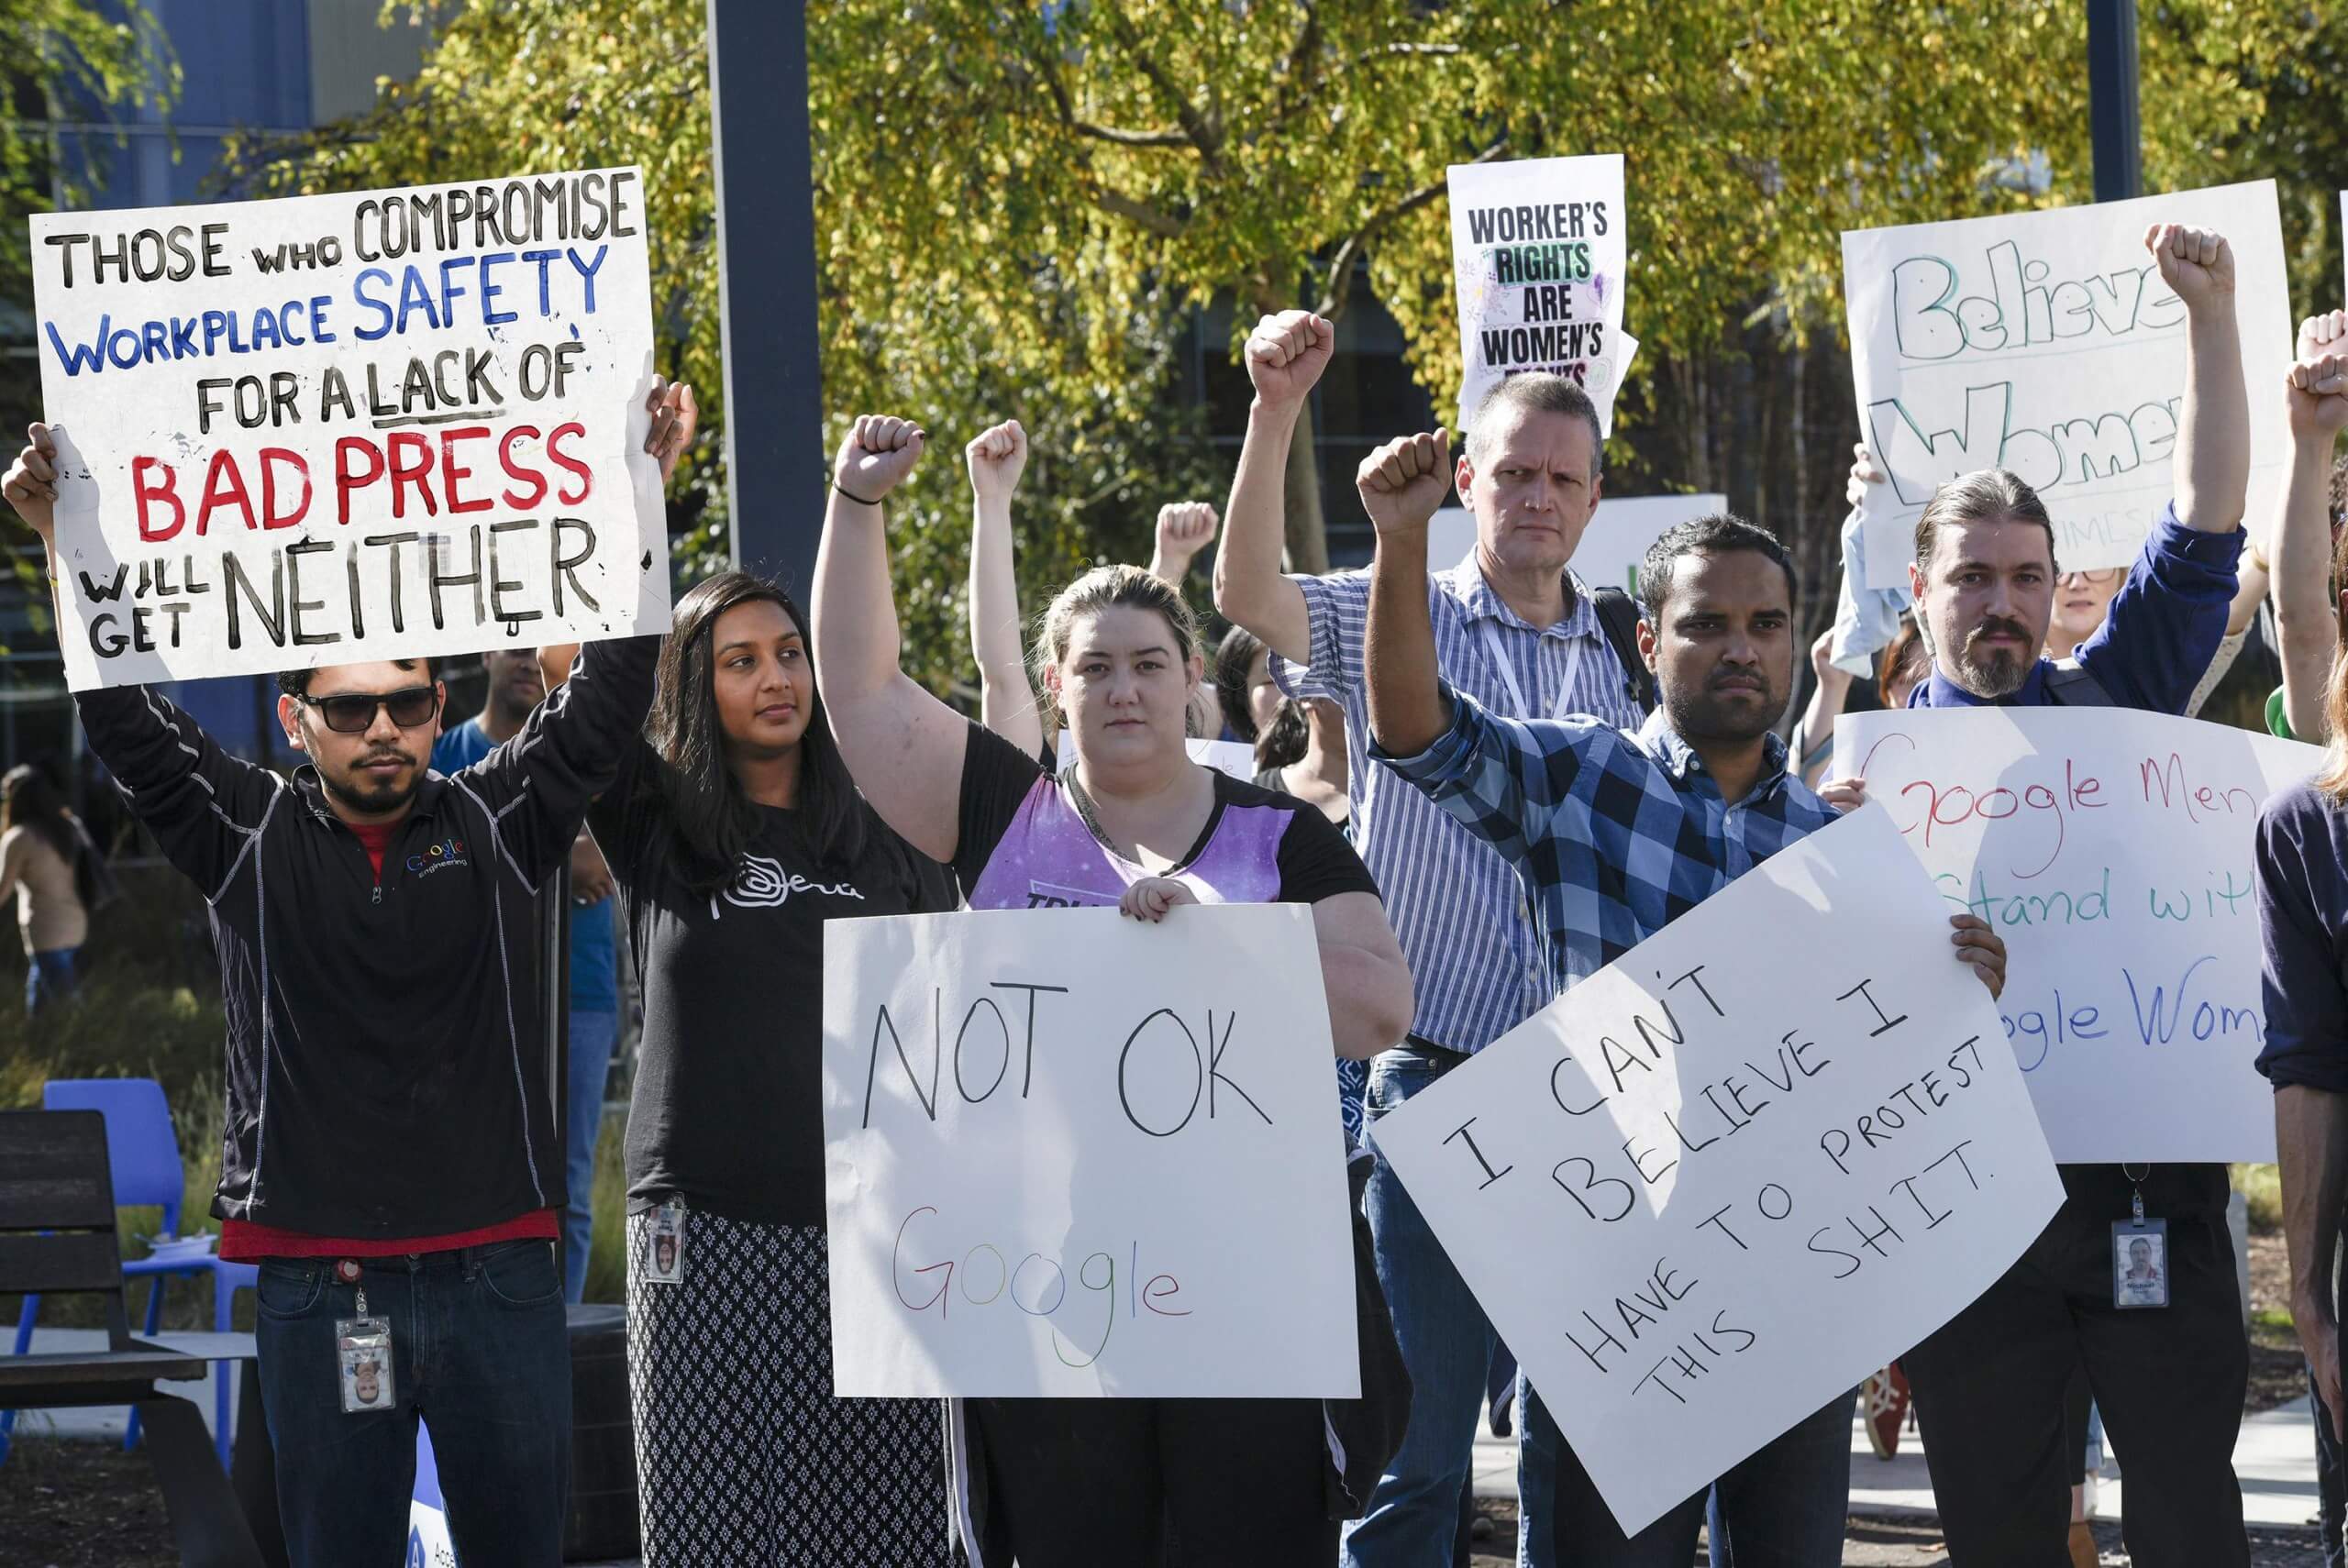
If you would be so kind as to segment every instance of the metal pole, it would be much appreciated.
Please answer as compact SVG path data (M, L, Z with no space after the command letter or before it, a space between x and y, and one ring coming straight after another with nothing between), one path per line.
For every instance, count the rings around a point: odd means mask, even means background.
M803 605L807 599L822 516L823 436L804 6L770 0L708 0L708 40L721 308L730 554L736 566L773 573Z
M2143 194L2136 0L2088 0L2088 44L2095 197L2099 202L2129 199Z

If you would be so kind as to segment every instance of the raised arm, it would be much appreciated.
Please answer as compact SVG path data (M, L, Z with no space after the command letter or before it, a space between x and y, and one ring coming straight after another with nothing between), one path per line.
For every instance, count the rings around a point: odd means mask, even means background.
M882 502L919 459L926 437L912 422L891 416L859 415L838 452L815 570L811 612L818 676L832 731L851 775L870 804L898 834L935 861L950 861L958 843L958 802L967 731L962 719L903 672L900 664L900 632L892 592Z
M2298 332L2298 355L2287 385L2290 452L2270 547L2286 720L2295 738L2320 745L2330 738L2324 695L2340 638L2338 608L2330 581L2329 480L2339 436L2348 425L2348 312L2336 311L2307 319Z
M1191 564L1198 553L1213 540L1219 521L1214 506L1203 502L1168 502L1160 507L1155 527L1153 554L1147 568L1150 574L1182 591Z
M1399 438L1373 451L1357 470L1357 490L1376 529L1376 550L1371 569L1365 660L1368 712L1373 741L1388 754L1406 757L1424 751L1450 727L1451 718L1441 690L1427 588L1427 530L1430 518L1452 487L1447 436L1441 431Z
M965 456L973 495L973 535L969 583L970 638L980 678L980 719L987 728L1031 756L1039 754L1044 741L1043 723L1023 657L1020 611L1013 566L1013 534L1010 506L1028 457L1028 438L1016 420L991 426L966 446Z
M2176 448L2176 507L2181 522L2200 532L2228 533L2240 526L2244 511L2250 463L2250 424L2235 297L2235 264L2230 244L2215 231L2176 225L2154 225L2146 232L2145 244L2154 256L2164 280L2186 305L2188 316L2187 381Z
M1299 666L1310 660L1310 624L1302 591L1282 573L1286 474L1295 426L1312 388L1326 367L1334 350L1335 330L1330 323L1301 310L1263 317L1246 343L1243 355L1255 392L1213 577L1215 609L1227 620L1245 628L1281 657Z

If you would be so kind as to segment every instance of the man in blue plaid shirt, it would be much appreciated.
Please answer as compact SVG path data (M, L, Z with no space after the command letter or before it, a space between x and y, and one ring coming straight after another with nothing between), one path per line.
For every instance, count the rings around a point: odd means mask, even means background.
M1641 572L1640 650L1657 678L1662 705L1635 734L1587 716L1533 723L1497 716L1441 679L1424 589L1427 523L1448 484L1448 442L1441 432L1390 442L1362 465L1358 489L1379 535L1369 589L1367 666L1372 754L1509 859L1523 886L1557 990L1589 976L1770 855L1833 821L1838 810L1787 771L1785 745L1771 730L1789 699L1794 667L1793 570L1783 547L1767 532L1724 514L1677 525L1651 548ZM1852 1394L1844 1393L1720 1478L1716 1487L1725 1531L1755 1562L1837 1562L1847 1506ZM1627 1540L1570 1448L1558 1446L1553 1520L1556 1562L1622 1568L1685 1568L1706 1511L1701 1493ZM1968 914L1953 917L1955 956L1975 967L1994 997L2003 986L2004 945L1982 920Z

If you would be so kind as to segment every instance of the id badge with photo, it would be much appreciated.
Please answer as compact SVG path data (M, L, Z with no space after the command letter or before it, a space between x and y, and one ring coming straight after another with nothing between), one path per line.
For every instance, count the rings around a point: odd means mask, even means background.
M363 1316L335 1320L335 1331L341 1409L346 1413L364 1413L394 1409L396 1399L391 1328L388 1320Z
M2165 1309L2170 1302L2165 1220L2140 1218L2117 1221L2111 1224L2114 1306L2120 1309Z
M681 1283L685 1243L684 1209L681 1201L671 1197L653 1209L648 1249L642 1276L648 1284L674 1285Z

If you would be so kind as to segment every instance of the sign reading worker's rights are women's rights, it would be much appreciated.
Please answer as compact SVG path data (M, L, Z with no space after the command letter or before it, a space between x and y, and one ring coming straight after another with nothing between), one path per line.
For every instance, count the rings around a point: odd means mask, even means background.
M57 429L61 645L72 689L615 636L664 629L670 619L665 525L657 461L642 451L654 373L642 177L630 168L235 204L35 215L31 234L45 418Z

